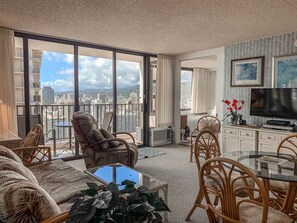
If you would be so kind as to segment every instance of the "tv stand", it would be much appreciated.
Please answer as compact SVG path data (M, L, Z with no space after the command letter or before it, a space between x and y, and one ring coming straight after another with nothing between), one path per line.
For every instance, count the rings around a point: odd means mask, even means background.
M277 147L280 142L287 136L293 134L297 134L290 131L279 130L247 126L249 125L222 125L222 137L223 141L222 146L222 151L227 152L239 150L244 151L242 150L261 151L272 151L276 152Z

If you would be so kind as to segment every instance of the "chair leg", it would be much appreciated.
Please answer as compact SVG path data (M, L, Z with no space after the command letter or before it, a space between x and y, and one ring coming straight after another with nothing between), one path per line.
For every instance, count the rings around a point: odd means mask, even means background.
M192 162L193 154L193 145L190 141L190 162Z
M202 200L204 196L202 190L199 190L199 192L197 196L194 204L192 208L187 216L185 220L188 221L190 220L191 216L195 210L201 203Z

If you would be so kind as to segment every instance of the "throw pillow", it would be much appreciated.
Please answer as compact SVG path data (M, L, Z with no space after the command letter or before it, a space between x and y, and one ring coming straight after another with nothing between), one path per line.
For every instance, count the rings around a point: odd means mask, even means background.
M111 133L106 130L102 128L100 129L102 133L106 139L111 139L115 138ZM116 147L121 145L124 143L117 141L113 141L109 142L109 143L111 147Z
M60 214L61 212L59 208L55 202L48 194L48 193L37 184L35 184L27 180L21 179L16 179L14 180L5 182L1 185L0 190L0 203L3 205L0 205L0 217L1 221L9 223L15 222L30 223L34 223L41 222L50 217Z
M13 160L21 164L23 164L22 160L11 150L1 145L0 146L0 156L3 156Z
M27 135L24 141L23 145L24 147L29 146L38 146L39 141L40 137L39 135L32 131L30 131Z
M103 135L102 130L102 129L100 130L96 129L94 130L93 131L94 135L97 141L101 141L106 139L107 138ZM107 150L110 146L108 142L104 142L106 143L101 143L100 145L103 150Z
M38 184L38 182L34 175L33 174L28 168L21 164L11 159L1 156L0 157L0 171L7 170L13 171L20 174L21 175L25 177L33 183Z

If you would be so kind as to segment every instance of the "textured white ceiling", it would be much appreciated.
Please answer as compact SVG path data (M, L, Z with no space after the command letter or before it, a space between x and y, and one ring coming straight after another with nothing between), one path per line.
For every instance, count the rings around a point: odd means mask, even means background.
M0 0L0 26L12 28L18 30L41 34L78 40L126 49L151 53L176 55L201 50L219 47L232 43L289 32L297 31L297 0L46 0Z

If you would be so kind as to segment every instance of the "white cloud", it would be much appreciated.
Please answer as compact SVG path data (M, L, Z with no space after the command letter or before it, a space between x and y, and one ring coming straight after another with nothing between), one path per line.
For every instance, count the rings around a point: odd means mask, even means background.
M68 75L74 75L74 69L72 68L66 68L68 69L64 69L58 72L58 74L65 75L65 74Z
M74 60L74 55L70 54L64 54L66 55L65 59L65 63L66 62L69 64L73 64Z
M98 58L98 60L97 58L95 62L96 66L98 66L99 67L103 65L105 61L106 60L102 58Z

